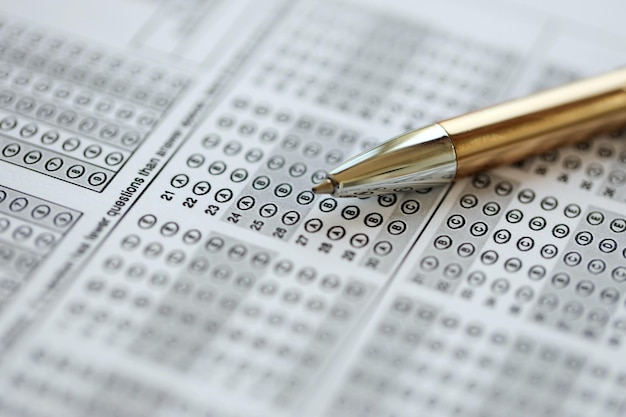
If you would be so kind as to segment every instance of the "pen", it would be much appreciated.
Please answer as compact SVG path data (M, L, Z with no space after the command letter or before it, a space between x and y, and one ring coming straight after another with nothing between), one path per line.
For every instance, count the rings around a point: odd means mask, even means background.
M330 172L325 180L312 187L316 194L330 194L337 197L355 197L415 190L431 187L499 165L515 162L533 154L586 139L598 134L611 132L626 125L626 69L622 69L540 92L442 121L420 129L410 131L380 144L348 160Z

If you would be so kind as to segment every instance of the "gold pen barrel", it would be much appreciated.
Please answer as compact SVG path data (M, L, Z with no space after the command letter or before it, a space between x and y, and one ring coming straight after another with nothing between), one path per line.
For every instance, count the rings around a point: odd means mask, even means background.
M363 196L419 189L434 186L448 181L454 177L461 177L499 165L513 162L534 154L589 138L600 133L608 133L626 125L626 68L538 93L439 122L421 129L410 131L380 144L348 160L330 172L326 180L312 188L317 193L326 193L338 197Z
M626 69L622 69L541 92L439 122L453 141L457 158L457 177L468 175L498 165L512 163L533 154L539 153L556 147L574 143L601 133L608 133L626 125Z

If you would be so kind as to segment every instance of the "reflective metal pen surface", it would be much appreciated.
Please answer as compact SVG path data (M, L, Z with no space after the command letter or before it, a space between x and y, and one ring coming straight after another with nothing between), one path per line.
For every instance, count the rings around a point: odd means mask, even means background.
M611 132L626 125L626 68L615 71L541 92L445 120L427 127L402 134L348 160L330 172L327 178L313 188L313 192L340 197L355 197L423 189L500 165L515 162L533 154L586 139L598 134Z

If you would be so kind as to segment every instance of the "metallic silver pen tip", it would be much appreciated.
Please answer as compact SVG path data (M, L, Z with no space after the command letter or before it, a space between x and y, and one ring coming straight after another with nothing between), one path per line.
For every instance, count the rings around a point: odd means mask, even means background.
M335 186L334 182L330 179L327 178L318 184L313 187L312 190L315 194L333 194L335 190Z

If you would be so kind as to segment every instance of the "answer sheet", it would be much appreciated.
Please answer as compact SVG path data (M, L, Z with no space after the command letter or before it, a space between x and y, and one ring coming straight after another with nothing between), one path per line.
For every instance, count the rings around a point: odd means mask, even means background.
M617 132L430 190L358 199L337 199L310 192L338 162L401 132L520 95L620 67L626 63L625 5L620 1L562 2L473 0L411 1L218 0L156 1L19 0L0 3L0 417L80 416L179 417L622 416L626 415L626 135Z

